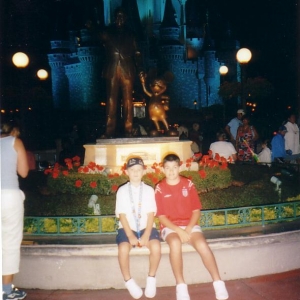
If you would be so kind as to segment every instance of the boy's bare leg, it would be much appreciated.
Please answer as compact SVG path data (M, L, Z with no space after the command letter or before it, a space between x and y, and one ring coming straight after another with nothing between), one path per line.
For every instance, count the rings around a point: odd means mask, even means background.
M154 239L149 241L149 248L150 252L149 261L149 273L148 275L153 277L156 275L156 271L157 271L161 256L161 250L160 241L156 239Z
M203 234L199 232L195 232L191 234L190 244L195 248L195 249L199 254L202 260L204 265L210 274L213 280L213 281L220 280L221 280L215 258Z
M171 233L166 237L166 241L168 244L170 249L170 253L169 256L172 269L176 280L176 284L185 283L183 275L183 269L182 248L182 243L179 237L176 233Z
M123 275L124 281L128 281L131 277L130 273L129 254L130 251L132 247L129 243L125 242L123 242L118 245L118 258L121 271L122 275Z

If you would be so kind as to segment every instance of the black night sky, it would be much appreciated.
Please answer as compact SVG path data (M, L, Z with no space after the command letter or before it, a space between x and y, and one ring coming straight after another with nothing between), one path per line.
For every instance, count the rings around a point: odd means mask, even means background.
M300 5L298 0L290 0L286 1L278 0L189 0L198 5L197 13L201 16L205 15L204 6L209 6L211 34L216 41L224 33L226 24L229 23L234 37L240 41L241 47L248 47L252 52L252 58L247 67L247 76L252 77L261 76L266 78L275 86L276 92L275 107L281 110L291 105L294 110L299 111L299 93L298 89L299 71L299 40L300 36L299 29L299 10ZM23 51L28 53L30 57L30 65L26 71L27 78L33 78L28 84L35 85L43 84L44 88L51 94L51 85L50 81L41 83L36 76L36 70L44 68L50 71L47 61L47 54L50 50L49 41L54 33L54 20L58 16L54 14L53 7L56 2L64 3L67 7L76 5L80 7L86 2L82 0L7 0L1 2L1 87L1 108L7 101L7 88L14 85L17 77L17 71L11 61L12 54L18 51Z

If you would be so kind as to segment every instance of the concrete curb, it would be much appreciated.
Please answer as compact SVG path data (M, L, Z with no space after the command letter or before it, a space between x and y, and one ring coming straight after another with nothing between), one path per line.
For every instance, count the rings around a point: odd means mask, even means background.
M15 284L23 288L52 290L57 289L75 290L82 289L93 289L124 288L123 280L119 269L116 243L106 245L28 245L22 246L20 271L15 277ZM227 280L246 278L263 275L274 274L300 268L300 258L299 254L300 244L300 230L252 237L242 237L226 238L207 240L215 256L222 279ZM211 278L198 255L190 245L183 245L184 267L186 283L191 284L210 282ZM131 265L132 277L144 288L148 269L148 249L132 249L131 254ZM157 276L157 287L176 285L169 261L167 243L162 243L162 257Z

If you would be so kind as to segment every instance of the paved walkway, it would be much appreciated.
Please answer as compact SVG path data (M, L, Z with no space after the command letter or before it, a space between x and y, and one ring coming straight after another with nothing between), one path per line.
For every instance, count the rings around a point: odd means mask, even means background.
M226 282L227 287L231 300L300 300L300 269L273 275L261 276L247 279L233 280ZM93 300L97 299L102 300L131 300L133 299L125 289L85 290L75 290L71 291L65 290L25 290L28 294L25 300ZM212 284L210 283L189 285L189 292L192 300L215 300ZM158 288L157 294L155 300L176 300L175 287L171 287L166 287ZM147 299L144 295L141 300Z

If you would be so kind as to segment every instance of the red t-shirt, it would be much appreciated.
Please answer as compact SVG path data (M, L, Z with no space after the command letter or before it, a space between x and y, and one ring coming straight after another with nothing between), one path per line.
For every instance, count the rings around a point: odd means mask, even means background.
M184 177L180 176L180 182L175 185L168 185L165 178L159 183L157 185L155 191L155 195L157 207L157 216L164 215L173 223L178 226L187 226L194 210L200 210L202 207L197 191L192 181Z

